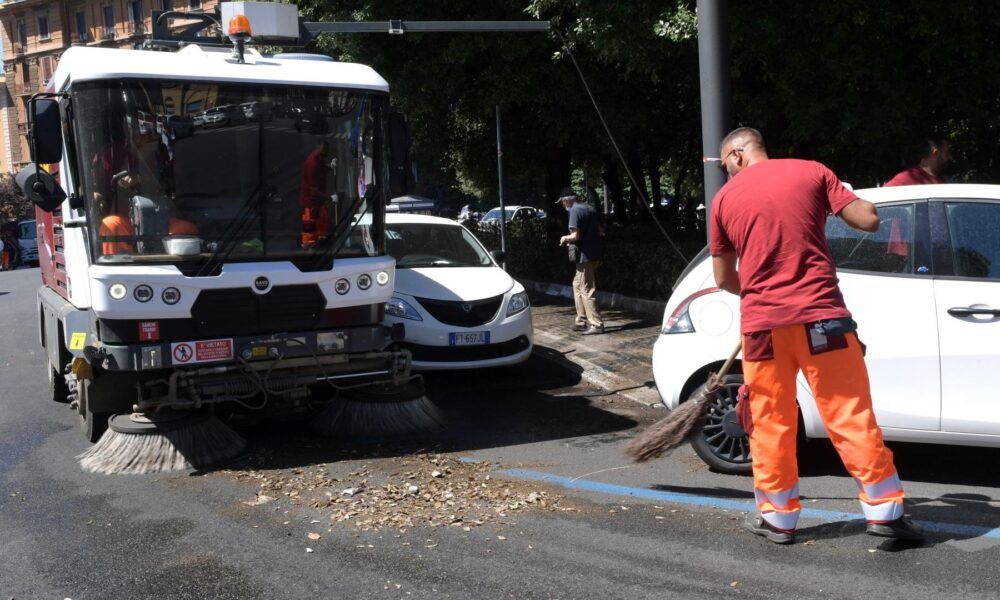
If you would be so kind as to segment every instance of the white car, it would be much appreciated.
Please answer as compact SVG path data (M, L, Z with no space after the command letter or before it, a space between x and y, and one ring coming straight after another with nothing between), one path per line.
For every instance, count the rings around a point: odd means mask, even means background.
M512 206L505 206L504 210L507 222L526 220L542 219L545 215L544 211L530 206L525 206L516 205ZM486 213L481 220L482 223L499 222L501 214L501 208L495 207Z
M490 367L510 365L527 360L533 349L533 326L527 293L524 288L497 265L493 257L466 228L448 219L414 214L387 214L386 219L386 249L396 260L395 293L385 307L385 325L404 324L406 337L399 345L412 351L414 369L418 371Z
M867 347L867 361L876 415L886 440L1000 447L1000 402L991 377L1000 370L1000 185L943 184L855 190L858 195L878 205L881 227L875 234L856 231L834 216L828 219L826 233L847 306L859 325L858 336ZM680 276L665 310L662 331L653 349L653 372L658 391L666 408L674 408L692 396L739 342L739 297L716 289L707 247ZM735 415L735 393L743 378L738 374L729 377L725 391L719 394L702 434L692 443L698 455L716 470L733 473L750 472L749 445ZM800 373L797 388L803 435L815 438L828 437L808 386Z

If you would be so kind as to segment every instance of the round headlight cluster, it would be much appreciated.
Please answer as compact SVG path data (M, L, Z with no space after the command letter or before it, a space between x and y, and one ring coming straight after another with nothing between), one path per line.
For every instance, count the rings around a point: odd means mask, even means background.
M140 303L146 303L151 301L155 295L153 288L149 285L145 284L139 284L132 291L133 298ZM181 300L181 292L175 287L168 287L163 290L161 294L161 300L168 305L175 305ZM123 300L128 294L128 288L125 283L117 282L112 284L108 288L108 293L111 298L115 300Z
M366 274L361 274L357 280L357 284L358 288L362 290L366 290L370 288L372 284L372 279L370 275Z
M381 286L384 286L388 284L390 278L388 272L384 271L381 271L377 273L375 278L377 283Z
M351 287L350 283L347 279L341 278L336 281L335 286L335 291L340 295L344 295L349 292Z

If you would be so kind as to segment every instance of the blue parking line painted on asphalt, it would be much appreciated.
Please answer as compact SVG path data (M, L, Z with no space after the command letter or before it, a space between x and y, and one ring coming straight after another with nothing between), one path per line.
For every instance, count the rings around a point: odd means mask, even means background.
M498 473L521 479L550 483L566 488L671 503L741 511L751 511L757 509L754 502L682 493L631 487L582 479L574 479L549 473L520 469L507 469ZM915 520L928 531L970 537L1000 538L1000 528L993 528L955 523ZM818 509L802 508L801 517L828 522L837 522L847 520L863 520L864 516L859 513L850 513Z

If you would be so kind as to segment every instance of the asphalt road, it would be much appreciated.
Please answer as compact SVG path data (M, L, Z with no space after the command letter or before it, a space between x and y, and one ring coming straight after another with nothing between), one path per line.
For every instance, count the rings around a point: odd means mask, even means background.
M520 368L430 377L430 393L449 417L451 428L437 437L404 444L357 448L315 436L296 425L244 432L252 446L247 455L213 472L113 478L82 473L73 457L86 448L74 411L46 400L43 358L36 337L34 293L39 278L37 269L0 273L0 598L616 598L814 598L996 598L998 587L1000 500L997 450L894 445L909 497L909 511L934 529L924 547L908 547L864 536L853 487L824 443L810 443L801 458L804 515L797 545L778 548L739 529L751 496L749 479L710 473L687 448L651 465L631 466L621 453L622 442L663 413L583 385L578 376L537 356ZM517 495L532 489L550 499L548 509L533 503L474 526L360 527L356 520L330 521L335 505L296 501L300 491L285 484L305 473L324 473L325 483L303 485L301 496L321 495L328 486L335 497L360 476L373 483L412 468L411 454L430 450L437 456L480 462L492 475L486 482ZM264 480L275 482L272 503L254 505ZM441 478L461 475L456 467Z

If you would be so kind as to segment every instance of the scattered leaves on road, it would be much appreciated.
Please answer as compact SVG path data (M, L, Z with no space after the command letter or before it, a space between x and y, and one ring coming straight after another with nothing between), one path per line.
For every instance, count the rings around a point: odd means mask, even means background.
M488 462L465 462L443 454L423 453L381 460L376 468L369 465L344 467L353 469L345 476L333 477L326 465L287 469L254 469L231 471L239 479L258 480L261 490L255 500L244 502L247 506L258 506L283 495L292 504L321 510L330 509L329 523L351 525L364 531L391 529L405 530L416 526L441 527L455 526L465 531L487 524L508 525L511 513L527 510L566 511L575 509L558 505L562 497L539 489L530 482L497 480L490 473L495 466Z

